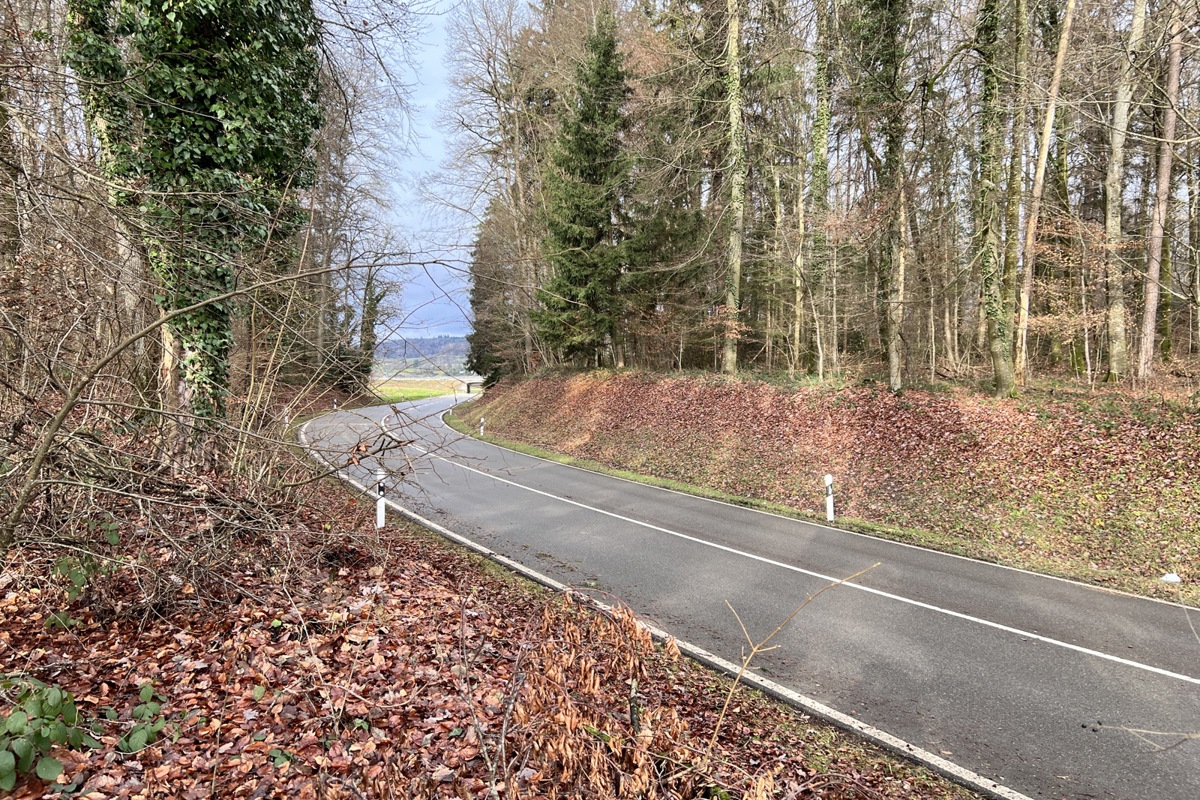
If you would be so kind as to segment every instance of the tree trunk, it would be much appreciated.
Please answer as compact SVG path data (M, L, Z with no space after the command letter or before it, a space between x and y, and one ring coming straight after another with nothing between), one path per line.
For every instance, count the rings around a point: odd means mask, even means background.
M184 357L183 346L170 324L160 326L161 357L159 382L162 429L160 435L160 460L176 474L186 471L190 464L189 453L196 422L190 412L191 404L188 388L183 378L182 367Z
M4 276L18 253L20 241L20 233L18 215L18 162L15 141L12 134L10 115L8 110L9 90L4 78L0 76L0 276ZM11 63L7 44L0 46L0 63ZM5 16L0 16L0 24L7 30L8 22Z
M897 393L903 389L903 353L902 326L904 318L907 246L905 240L908 221L907 199L901 182L895 196L898 207L894 222L889 225L889 269L887 293L886 337L889 383L890 390ZM897 172L902 175L902 169Z
M1188 240L1190 245L1191 263L1190 275L1191 303L1189 303L1189 353L1200 353L1200 160L1200 148L1193 138L1188 146L1189 162L1191 166L1189 185L1189 211Z
M380 267L370 264L365 271L362 289L359 334L359 348L361 357L369 360L368 364L373 365L378 336L377 331L380 307L388 292L387 288L378 285L378 274ZM369 374L364 377L369 379Z
M1029 13L1027 0L1017 0L1014 19L1015 56L1014 61L1015 84L1014 89L1015 104L1011 121L1009 164L1005 205L1005 249L1000 301L1006 312L1006 334L1003 344L1008 354L1006 367L1012 370L1013 330L1013 317L1016 305L1016 285L1020 253L1020 213L1023 190L1026 119L1029 100ZM1009 388L1010 393L1015 387L1015 373L1012 384Z
M1172 14L1171 31L1162 137L1160 143L1155 199L1152 215L1146 275L1144 283L1144 311L1136 374L1140 381L1151 377L1154 357L1165 223L1170 207L1170 188L1173 163L1173 145L1175 137L1181 66L1183 27L1177 11Z
M1000 209L999 202L1002 138L999 55L998 48L1000 26L998 0L983 0L979 10L976 37L983 79L981 100L980 160L979 167L980 182L976 211L976 257L980 265L989 350L993 368L994 390L997 397L1012 396L1014 389L1014 377L1011 346L1012 307L1004 304L1003 266L1000 249Z
M1147 0L1134 0L1133 11L1126 55L1123 61L1115 96L1110 134L1110 155L1104 184L1105 204L1105 246L1106 274L1105 281L1108 305L1107 318L1109 346L1107 380L1112 381L1119 380L1128 372L1127 319L1124 283L1125 275L1123 255L1120 251L1123 243L1122 222L1122 198L1124 167L1124 149L1129 127L1129 112L1133 94L1134 62L1141 48L1144 35Z
M1048 92L1047 105L1039 142L1039 149L1024 239L1024 271L1018 301L1018 317L1016 333L1015 378L1023 384L1028 368L1028 348L1027 339L1030 303L1036 259L1037 229L1044 188L1045 176L1049 153L1049 145L1055 119L1055 109L1077 0L1068 0L1064 15L1052 79Z
M1168 290L1161 293L1158 310L1159 357L1164 364L1169 363L1172 357L1173 349L1172 300L1173 293L1170 288L1173 282L1172 236L1168 230L1164 236L1162 245L1161 270L1160 283Z
M726 266L725 317L721 369L725 374L736 374L738 367L738 343L740 336L740 290L745 217L746 157L743 124L743 106L740 51L742 0L727 0L726 95L728 126L730 193L728 208L729 226Z
M817 347L817 366L819 378L823 379L825 371L825 346L816 298L817 288L824 280L829 267L829 248L825 228L829 213L829 141L832 116L832 93L833 69L831 53L834 46L830 36L829 9L825 0L816 2L817 48L815 57L814 84L816 103L812 132L812 161L810 185L811 223L807 227L810 232L810 279L808 283L809 306L813 315L814 335ZM836 348L836 323L832 326L835 352ZM796 301L800 300L800 288L797 284ZM803 213L803 202L799 205Z

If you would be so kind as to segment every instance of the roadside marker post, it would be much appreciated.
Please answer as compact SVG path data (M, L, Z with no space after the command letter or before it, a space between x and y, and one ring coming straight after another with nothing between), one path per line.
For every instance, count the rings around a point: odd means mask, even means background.
M833 478L832 474L825 474L826 498L826 517L828 522L834 522L834 503Z
M485 419L481 416L479 424L479 436L482 437L484 436L485 424Z
M377 470L376 475L376 479L377 493L378 497L376 507L376 529L382 529L385 525L386 507L384 482L387 474L382 470Z

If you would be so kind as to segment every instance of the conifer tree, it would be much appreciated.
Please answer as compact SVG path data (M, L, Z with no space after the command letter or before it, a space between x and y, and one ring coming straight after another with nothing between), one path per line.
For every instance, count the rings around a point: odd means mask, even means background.
M545 179L546 221L547 234L541 243L544 256L554 275L538 294L542 307L536 316L540 335L548 345L560 349L565 357L586 356L595 363L604 363L604 350L611 348L615 365L623 365L621 334L621 306L618 287L624 260L620 222L622 200L629 171L620 136L624 125L622 106L628 90L615 35L615 21L611 10L600 12L594 30L587 38L584 59L577 69L575 95L563 116Z

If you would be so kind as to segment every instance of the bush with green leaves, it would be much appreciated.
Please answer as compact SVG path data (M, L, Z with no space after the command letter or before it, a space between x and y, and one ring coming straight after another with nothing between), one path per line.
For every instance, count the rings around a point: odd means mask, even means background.
M82 721L71 693L29 677L4 677L0 682L0 698L15 695L15 703L0 712L0 790L8 791L14 788L18 775L33 774L45 781L54 781L63 771L63 764L49 753L56 746L78 749L99 747L99 743L81 725Z
M166 726L166 719L162 714L162 704L167 700L155 692L152 684L148 682L140 687L139 698L140 702L131 712L136 724L118 741L118 749L127 753L136 753L155 741Z

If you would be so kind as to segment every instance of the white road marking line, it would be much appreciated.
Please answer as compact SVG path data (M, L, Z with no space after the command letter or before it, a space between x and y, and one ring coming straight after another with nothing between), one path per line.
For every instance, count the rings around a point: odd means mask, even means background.
M1028 575L1041 580L1056 581L1091 590L1181 609L1188 615L1196 608L1177 601L1136 594L1129 591L1087 583L1077 579L1038 572L1002 563L986 562L971 556L933 549L929 546L887 538L844 528L833 527L819 521L785 514L751 505L745 505L700 494L671 488L594 470L585 467L519 451L469 435L459 433L448 425L441 416L450 408L440 411L438 418L443 428L459 435L459 441L468 441L518 456L612 480L632 484L643 488L675 495L783 520L842 535L858 537L894 546L916 550L943 558L956 559L996 569Z
M948 609L855 583L844 583L845 586L905 604L991 628L1112 662L1200 686L1200 679L1058 640L1035 633ZM628 523L759 562L834 583L842 579L812 571L695 537L549 493L460 463L412 445L420 453L499 482Z
M638 623L661 641L674 639L680 651L697 662L753 685L804 712L854 732L864 739L874 742L903 757L913 760L982 794L1007 800L1033 800L1027 796L873 726L762 676L743 671L741 667L639 619ZM560 592L570 591L570 587L423 517L389 498L387 504L411 520L422 526L504 565L518 574ZM346 471L334 468L338 477L368 495L370 490ZM588 595L581 595L586 601L603 610L610 610L609 606ZM307 446L305 431L309 423L305 423L298 431L299 440ZM316 458L329 464L318 452L313 451Z

